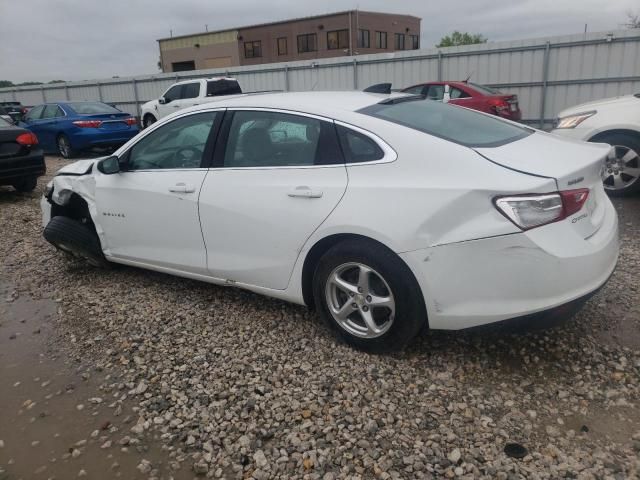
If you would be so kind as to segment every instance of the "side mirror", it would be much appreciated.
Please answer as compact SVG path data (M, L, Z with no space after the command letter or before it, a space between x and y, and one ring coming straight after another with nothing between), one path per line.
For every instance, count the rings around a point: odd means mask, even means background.
M169 103L165 97L160 97L158 100L159 103L165 105L163 104Z
M443 103L448 103L450 100L451 99L450 94L450 87L449 85L445 85L444 90Z
M98 162L97 167L100 172L107 175L118 173L120 172L120 167L119 158L116 156L110 156Z

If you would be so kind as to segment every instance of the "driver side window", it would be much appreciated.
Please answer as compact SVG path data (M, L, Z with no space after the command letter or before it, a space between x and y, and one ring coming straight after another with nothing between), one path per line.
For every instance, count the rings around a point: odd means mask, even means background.
M201 167L207 142L216 118L217 112L205 112L179 118L160 127L135 144L128 153L127 170L174 169L197 168Z
M176 85L172 87L164 94L165 101L169 102L174 101L181 98L181 95L182 85Z

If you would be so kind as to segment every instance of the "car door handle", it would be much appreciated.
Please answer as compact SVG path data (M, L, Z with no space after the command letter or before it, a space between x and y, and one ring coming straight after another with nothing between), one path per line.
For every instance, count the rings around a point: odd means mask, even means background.
M309 198L320 198L323 196L323 192L318 190L313 190L307 186L298 186L288 192L288 197Z
M193 193L195 192L195 188L194 186L182 183L179 183L175 185L170 187L169 186L169 191L175 193Z

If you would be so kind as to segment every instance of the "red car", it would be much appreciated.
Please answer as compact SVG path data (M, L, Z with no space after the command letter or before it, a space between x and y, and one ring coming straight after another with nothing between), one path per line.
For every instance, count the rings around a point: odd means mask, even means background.
M497 90L484 86L468 82L456 81L448 81L446 82L433 82L416 85L406 88L401 92L423 95L430 100L444 101L448 96L448 103L454 104L488 113L512 120L517 121L521 120L521 112L519 108L517 95L504 94Z

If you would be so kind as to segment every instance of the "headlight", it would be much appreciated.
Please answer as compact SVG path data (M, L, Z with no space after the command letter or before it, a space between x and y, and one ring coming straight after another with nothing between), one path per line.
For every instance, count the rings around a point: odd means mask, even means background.
M556 128L561 129L567 129L574 128L585 120L589 118L597 113L596 111L589 111L561 118L558 119L558 123Z

